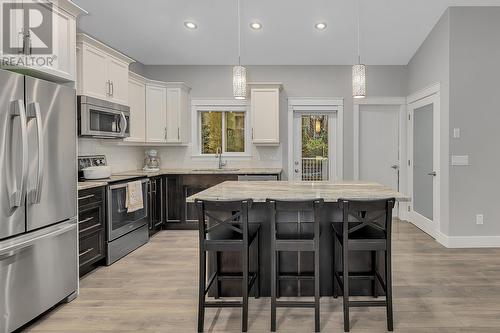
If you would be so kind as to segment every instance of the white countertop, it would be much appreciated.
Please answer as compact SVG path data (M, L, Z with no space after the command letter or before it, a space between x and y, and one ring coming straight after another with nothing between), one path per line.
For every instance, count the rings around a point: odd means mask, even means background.
M194 202L195 199L208 200L236 200L251 199L256 202L265 202L266 199L287 200L302 200L323 199L327 202L336 202L339 198L364 200L388 198L394 198L398 201L405 202L411 200L407 196L388 187L374 182L351 181L339 182L307 182L285 181L257 181L247 182L227 181L200 192L187 198L187 202Z
M153 177L151 176L165 175L188 174L231 174L242 175L257 174L261 175L278 174L282 173L282 168L225 168L221 169L213 168L163 168L158 171L154 172L148 172L141 170L134 170L122 172L113 175L125 175L144 176Z

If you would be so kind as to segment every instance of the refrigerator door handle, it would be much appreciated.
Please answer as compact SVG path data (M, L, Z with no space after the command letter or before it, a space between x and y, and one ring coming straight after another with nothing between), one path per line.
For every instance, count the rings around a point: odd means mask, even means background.
M10 133L12 133L12 127L14 118L19 117L20 119L22 146L21 186L22 187L18 188L16 183L16 188L12 190L9 189L9 201L11 208L19 207L24 204L24 200L27 183L28 163L28 144L27 121L27 117L25 108L23 100L17 100L12 102L11 107L11 112ZM11 163L8 163L9 167L9 175L14 178L11 167Z
M34 102L29 105L28 119L35 119L37 127L38 153L38 157L37 178L35 188L29 190L28 195L29 203L34 204L40 203L41 197L41 193L43 185L44 165L44 149L43 145L44 143L42 123L40 108L39 102Z

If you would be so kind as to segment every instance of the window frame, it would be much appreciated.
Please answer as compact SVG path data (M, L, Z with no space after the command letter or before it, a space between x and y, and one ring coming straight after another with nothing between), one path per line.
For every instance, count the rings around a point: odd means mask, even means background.
M226 157L247 157L251 156L250 151L251 127L249 107L247 101L225 100L192 100L192 119L195 119L196 125L192 134L193 141L195 145L193 148L193 156L198 157L202 157L215 158L216 154L202 154L201 125L201 116L202 112L222 112L222 145L223 150L222 155ZM244 152L225 152L226 146L226 118L224 112L243 112L245 116L244 143Z

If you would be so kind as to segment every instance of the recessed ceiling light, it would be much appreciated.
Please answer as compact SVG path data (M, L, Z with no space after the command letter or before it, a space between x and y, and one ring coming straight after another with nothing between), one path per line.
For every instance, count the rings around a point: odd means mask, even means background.
M197 29L197 25L194 22L190 21L186 21L185 23L184 21L184 26L188 29L193 30Z
M254 30L258 30L262 29L262 24L258 22L252 22L250 25L250 27Z
M316 29L321 31L326 29L327 25L326 23L320 22L321 23L316 23L315 26Z

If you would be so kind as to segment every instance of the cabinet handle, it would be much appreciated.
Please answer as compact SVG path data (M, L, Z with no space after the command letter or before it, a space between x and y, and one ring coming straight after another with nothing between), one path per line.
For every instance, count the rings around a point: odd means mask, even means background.
M112 81L110 81L111 95L111 97L114 97L114 82Z
M165 127L164 132L164 140L167 141L167 127Z
M252 141L254 138L254 128L252 128Z
M88 195L81 197L79 197L78 200L82 200L89 199L95 197L95 195L93 194L89 195Z
M83 252L79 253L79 257L80 257L94 250L94 248L91 248Z
M94 217L89 217L89 218L79 221L79 224L85 223L90 221L94 219Z
M178 140L180 140L180 129L178 126Z

